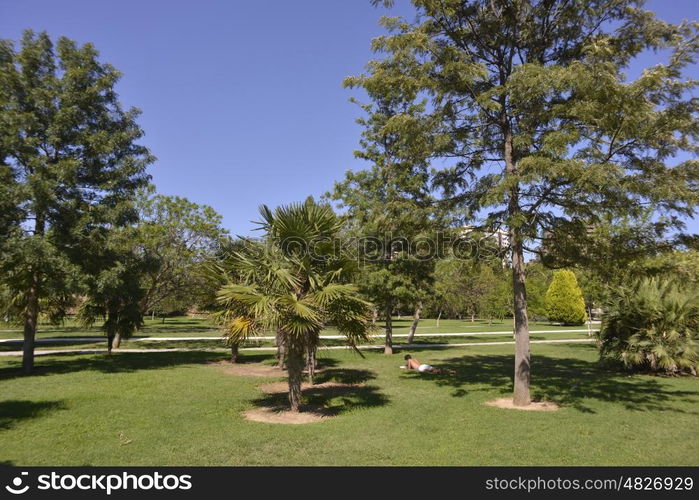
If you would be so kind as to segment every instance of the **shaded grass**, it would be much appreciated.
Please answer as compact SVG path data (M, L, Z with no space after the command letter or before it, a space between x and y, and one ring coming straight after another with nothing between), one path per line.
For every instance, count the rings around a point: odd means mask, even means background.
M0 462L25 465L356 465L699 465L699 447L695 432L699 406L699 379L687 377L666 378L643 375L630 376L601 368L593 345L532 345L533 395L564 405L557 412L522 412L485 406L485 402L511 393L512 346L485 346L418 351L419 360L455 370L454 376L418 374L397 368L403 363L402 355L389 356L367 351L363 358L346 351L320 351L320 362L326 368L316 380L365 384L362 390L319 391L305 395L307 402L329 407L338 416L309 426L285 426L245 421L240 413L269 400L256 386L271 380L226 375L215 362L227 359L225 353L189 352L37 357L38 376L19 376L19 358L0 358ZM245 353L242 361L272 363L272 355Z

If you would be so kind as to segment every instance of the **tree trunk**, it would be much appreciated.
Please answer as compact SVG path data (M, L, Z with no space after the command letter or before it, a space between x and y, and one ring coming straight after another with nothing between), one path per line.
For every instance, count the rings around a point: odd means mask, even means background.
M114 341L115 335L113 334L108 333L107 337L107 341L108 355L111 355L112 353L112 348Z
M521 216L521 208L519 204L519 187L516 183L510 190L508 204L508 214L511 220L510 235L510 241L512 252L512 269L514 300L515 359L513 402L514 406L527 406L531 403L530 390L530 364L529 335L525 278L525 268L523 244L523 236L516 220ZM515 175L516 168L513 153L513 139L509 125L506 121L503 127L504 135L504 155L506 166L506 173L507 177ZM514 218L516 224L511 224Z
M35 338L37 329L39 312L39 289L41 278L38 270L35 269L32 274L27 295L27 302L24 320L23 339L23 349L22 370L24 374L31 374L34 369L34 360ZM45 223L43 214L39 213L35 213L35 220L34 235L43 237L45 230Z
M117 332L114 336L112 343L112 348L115 349L119 348L121 343L121 335L118 333Z
M475 312L472 311L471 316L471 322L474 323L475 321Z
M393 354L392 333L392 319L391 315L392 311L392 307L389 303L386 308L385 338L384 354Z
M412 322L408 337L407 338L407 342L408 344L412 343L415 335L418 324L420 319L420 315L422 310L422 302L418 302L414 314L413 322Z
M378 309L376 308L374 308L372 314L372 325L375 325L377 321L378 315Z
M442 313L441 308L438 313L438 316L436 320L436 326L438 329L440 325L440 321Z
M317 351L317 346L313 345L308 345L307 350L306 369L308 373L309 384L314 386L314 381L315 371L317 367L317 359L316 355Z
M35 271L32 276L32 283L28 292L27 299L27 305L24 319L23 344L23 352L22 371L26 374L32 374L34 367L34 358L35 338L37 327L39 309L38 298L39 275Z
M514 391L513 401L515 406L527 406L531 403L530 390L530 366L529 333L527 311L525 276L524 271L525 267L521 240L513 249L513 283L515 303L515 358Z
M230 362L233 363L237 363L238 359L239 351L239 344L237 343L233 343L235 344L231 344L231 355Z
M295 412L299 412L301 401L301 391L304 361L304 348L297 340L286 342L286 353L288 372L289 395L290 411Z
M276 355L277 359L277 365L281 370L286 369L286 348L284 339L284 335L279 331L277 331L275 337L275 342L277 346L277 351Z

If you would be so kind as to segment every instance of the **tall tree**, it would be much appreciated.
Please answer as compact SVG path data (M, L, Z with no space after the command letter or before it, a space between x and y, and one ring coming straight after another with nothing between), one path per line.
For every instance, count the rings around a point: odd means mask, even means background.
M145 147L136 143L143 133L135 121L140 111L135 109L123 110L114 88L120 74L113 66L98 61L98 53L91 44L78 45L68 38L60 38L55 47L47 34L25 31L18 50L12 42L3 41L0 48L0 171L14 180L11 186L20 213L14 230L7 238L0 261L1 277L20 306L24 329L23 371L32 373L34 362L34 342L41 303L70 295L83 263L91 257L80 250L90 246L87 242L96 232L134 222L136 215L127 201L149 180L144 168L154 159Z
M429 181L428 156L435 147L431 130L434 122L424 118L425 102L415 102L418 86L409 80L391 81L376 77L349 77L343 83L348 87L360 86L366 90L372 102L359 105L367 115L356 120L363 128L359 150L355 151L355 157L371 163L368 169L356 172L347 172L344 180L336 183L330 197L340 202L340 207L347 209L348 231L360 241L358 258L362 261L364 277L362 290L383 313L385 320L385 354L393 354L391 314L399 303L409 304L417 310L431 286L435 255L421 255L420 244L428 241L432 244L442 224Z
M418 14L415 23L392 17L382 21L391 34L373 40L373 48L385 58L371 63L361 82L373 79L416 86L432 99L427 113L440 122L441 132L451 139L447 148L435 150L433 156L454 159L456 163L437 175L449 200L467 207L472 214L483 213L483 227L507 227L510 234L516 339L513 404L523 406L530 404L530 367L524 251L537 249L536 242L545 235L554 240L580 234L581 221L589 225L608 213L639 216L648 204L668 214L692 214L698 199L699 161L672 160L683 151L695 152L699 123L695 117L697 101L687 95L696 83L682 74L694 60L698 45L695 27L691 24L671 25L656 18L636 0L597 0L585 2L562 0L412 0ZM624 73L636 56L649 49L669 54L666 62L645 70L638 78L629 81ZM373 0L373 4L392 4L391 0ZM679 228L682 222L676 217L670 221Z

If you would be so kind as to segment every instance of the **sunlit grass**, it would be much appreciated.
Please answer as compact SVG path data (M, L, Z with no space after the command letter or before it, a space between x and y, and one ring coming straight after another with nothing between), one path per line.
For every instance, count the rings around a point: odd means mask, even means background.
M0 358L0 462L18 465L98 465L375 464L418 465L477 464L650 465L699 464L699 448L694 431L699 409L699 379L630 376L600 368L594 345L532 345L533 395L562 404L560 411L550 413L524 412L488 407L483 403L511 392L512 346L492 346L410 351L422 361L451 368L456 375L423 375L399 369L403 352L389 357L377 352L364 352L364 358L346 351L321 351L320 358L326 369L325 378L363 380L363 391L329 398L326 403L338 409L340 415L326 422L300 426L282 426L244 421L240 413L265 397L255 386L270 380L230 376L208 362L226 359L226 353L197 352L37 357L38 376L19 376L19 357ZM243 361L271 361L271 355L243 354Z

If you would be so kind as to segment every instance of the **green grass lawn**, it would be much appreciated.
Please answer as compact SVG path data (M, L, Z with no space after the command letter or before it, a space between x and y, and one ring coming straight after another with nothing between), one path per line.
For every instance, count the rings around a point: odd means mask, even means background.
M54 356L37 358L38 376L24 377L18 375L19 357L0 357L0 463L19 465L360 465L699 465L699 443L696 438L696 424L699 413L699 379L632 376L600 368L594 345L532 345L533 395L562 404L558 412L523 412L485 406L484 402L511 392L512 346L485 346L418 351L419 360L453 368L457 375L423 375L398 369L403 356L366 352L365 359L347 351L320 351L321 362L326 368L319 381L328 380L363 382L362 388L314 397L339 415L327 421L299 426L286 426L245 421L240 413L269 399L256 387L270 379L235 377L208 362L225 359L225 354L197 352ZM243 360L271 362L271 355L244 355Z
M146 318L144 328L136 334L139 336L216 336L220 334L216 326L208 319L184 317L165 318L165 322L158 318L154 319ZM98 324L90 328L81 327L74 319L69 318L60 326L45 324L40 324L37 333L37 338L105 336ZM17 324L0 322L0 339L17 338L22 337L22 326Z

